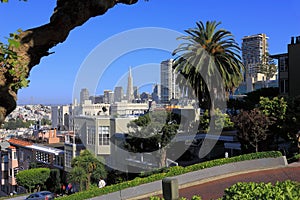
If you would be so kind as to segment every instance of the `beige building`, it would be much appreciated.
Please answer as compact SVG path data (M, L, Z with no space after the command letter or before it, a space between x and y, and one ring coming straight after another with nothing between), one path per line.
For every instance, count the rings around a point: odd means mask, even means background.
M115 102L115 103L111 105L111 115L114 116L119 116L134 115L143 114L149 109L149 105L146 103L128 103L127 101L124 101L120 102Z
M83 145L89 150L96 155L102 156L106 156L110 154L110 140L109 140L111 135L110 130L110 119L109 117L101 116L76 116L74 119L74 127L75 135L79 136L81 140Z
M104 158L107 165L115 169L120 169L124 170L127 166L128 152L123 149L124 135L128 133L127 124L138 117L123 118L121 117L117 118L113 118L100 116L78 116L74 118L75 122L75 134L71 134L66 140L65 149L65 167L66 171L69 171L72 158L78 155L81 149L85 148L89 150L97 156L100 156ZM81 140L77 143L74 139L76 134L77 141Z
M79 113L76 113L76 115L94 116L105 116L110 114L110 104L107 103L93 104L91 100L87 100L82 104L80 106Z

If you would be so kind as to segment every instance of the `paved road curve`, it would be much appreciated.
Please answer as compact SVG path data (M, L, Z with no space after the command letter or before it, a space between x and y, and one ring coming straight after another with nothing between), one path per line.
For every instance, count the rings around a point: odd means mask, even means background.
M260 171L241 174L215 180L204 183L197 185L185 188L179 190L180 197L185 197L190 200L192 196L196 195L200 195L202 198L204 200L216 199L223 196L225 189L238 182L269 182L276 183L276 181L292 180L300 182L300 163L292 164L285 167L274 169L264 170ZM150 198L144 198L142 200L147 200Z

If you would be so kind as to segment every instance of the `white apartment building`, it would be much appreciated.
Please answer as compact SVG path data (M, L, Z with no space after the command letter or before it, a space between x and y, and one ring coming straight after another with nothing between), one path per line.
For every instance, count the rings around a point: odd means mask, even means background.
M246 92L251 92L257 85L261 85L262 86L267 85L266 81L276 81L277 79L278 74L276 74L269 80L267 80L266 76L263 74L259 72L259 65L265 62L264 57L265 59L268 55L268 40L269 38L264 33L258 34L247 36L245 36L242 40L242 58L245 69L244 78L246 86Z
M160 92L161 92L160 96L161 100L161 103L169 103L171 99L178 99L180 94L179 88L177 84L176 83L176 77L177 77L172 67L173 59L168 59L170 60L162 61L161 64L161 68L160 72L161 78L161 88Z

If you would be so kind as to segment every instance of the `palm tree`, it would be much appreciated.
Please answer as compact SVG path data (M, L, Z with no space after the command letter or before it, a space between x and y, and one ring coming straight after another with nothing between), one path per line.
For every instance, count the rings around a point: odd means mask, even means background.
M84 168L77 166L76 166L73 168L72 169L68 175L68 178L70 182L77 183L79 184L79 191L82 191L84 188L84 183L88 182L87 181L87 174Z
M177 73L181 74L177 80L180 86L183 90L188 83L193 89L199 101L199 105L206 98L209 102L208 94L212 92L214 96L225 91L229 92L239 85L243 78L242 71L244 67L241 61L241 57L239 55L240 49L238 45L235 41L231 32L223 29L216 29L221 23L207 21L205 26L201 21L196 23L196 28L192 28L185 31L188 35L178 38L185 41L174 50L173 55L180 54L173 60L173 67ZM210 98L210 117L214 116L215 104L214 99Z
M84 169L86 173L87 177L86 185L86 189L89 189L89 186L91 182L91 178L93 173L97 168L104 168L103 164L89 151L87 150L82 150L80 153L80 155L76 157L72 160L71 166L74 167L80 167ZM107 175L105 174L101 175L103 176ZM106 171L103 169L102 172Z

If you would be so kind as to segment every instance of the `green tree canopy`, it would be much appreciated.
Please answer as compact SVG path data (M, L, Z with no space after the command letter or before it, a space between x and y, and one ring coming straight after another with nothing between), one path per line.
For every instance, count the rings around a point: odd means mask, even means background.
M270 56L267 52L267 54L262 56L262 63L258 64L258 72L264 74L266 78L266 87L268 87L268 83L271 78L274 77L278 70L277 69L277 65L275 63L274 59L270 57Z
M160 111L153 111L155 112L150 112L129 123L128 126L130 132L126 139L125 147L129 150L133 152L152 152L160 150L159 161L159 167L165 167L167 145L169 144L171 140L177 133L179 127L180 121L180 116L176 114L170 112Z
M79 184L79 191L81 191L85 188L84 187L88 180L88 176L86 170L82 167L76 166L72 168L72 169L68 175L68 179L70 182Z
M226 91L231 90L238 86L243 79L241 71L244 68L240 56L240 49L233 36L230 32L224 29L218 29L218 26L222 23L214 21L207 21L205 25L202 21L196 23L196 28L191 28L184 31L188 34L179 38L184 41L178 48L174 50L173 55L178 54L173 63L173 67L177 73L181 74L178 81L183 90L188 83L193 88L200 102L204 99L208 99L208 93L211 92L215 95L217 94L213 91L222 92L222 86ZM211 102L211 115L213 115L215 102ZM219 80L219 84L215 82ZM217 76L218 73L220 77Z
M20 171L19 172L16 176L16 180L18 184L19 185L24 187L30 192L32 192L32 189L34 189L45 184L45 183L50 176L50 169L48 168L33 168L35 169L31 169Z
M234 123L231 120L228 114L224 113L223 113L218 109L216 109L215 114L215 125L214 125L217 130L222 129L230 129L234 127ZM208 110L206 110L200 118L200 125L199 129L202 130L208 131L209 127L210 119Z
M90 151L86 150L81 150L80 155L72 159L71 165L74 169L76 166L76 171L72 170L70 173L72 175L70 176L75 178L76 173L82 173L82 170L78 169L81 168L85 171L86 175L87 178L85 182L86 184L86 189L88 189L90 185L92 180L98 181L100 176L104 178L105 178L107 174L104 164L91 153ZM82 184L82 182L77 182L78 180L75 182ZM84 177L84 173L80 176Z

